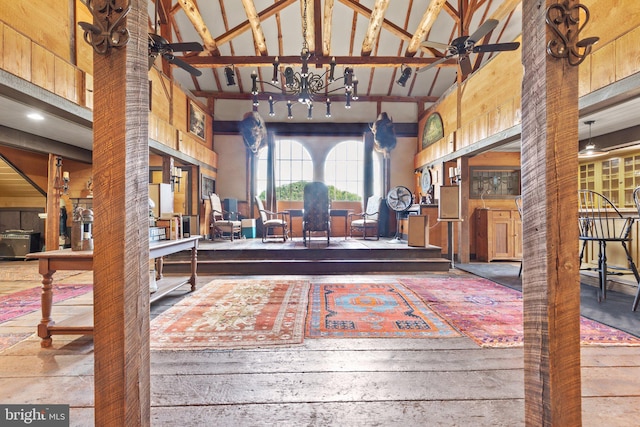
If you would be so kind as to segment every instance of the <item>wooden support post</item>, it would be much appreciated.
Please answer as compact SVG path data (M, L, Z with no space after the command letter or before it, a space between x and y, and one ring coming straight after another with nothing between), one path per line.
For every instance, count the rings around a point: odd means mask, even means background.
M125 19L130 38L127 45L121 48L113 48L105 55L94 53L94 134L93 157L94 183L94 264L95 426L150 426L149 273L148 218L148 69L147 0L130 0L131 9Z
M464 156L457 159L457 166L461 173L461 180L458 184L460 188L460 211L464 216L461 221L457 224L458 228L458 234L459 238L458 245L458 259L460 263L470 263L470 249L471 235L470 227L473 217L473 212L469 212L470 177L469 170L469 158Z
M524 316L525 411L526 426L581 426L581 391L579 323L580 303L577 212L578 128L578 67L569 65L565 59L556 59L546 53L546 45L554 34L545 22L546 7L558 2L554 0L523 0L523 38L522 54L524 69L522 97L522 149L523 251L525 260L523 278Z
M59 249L60 221L60 190L55 188L56 166L58 156L50 153L48 161L48 177L47 192L46 207L47 217L45 223L45 247L47 251Z

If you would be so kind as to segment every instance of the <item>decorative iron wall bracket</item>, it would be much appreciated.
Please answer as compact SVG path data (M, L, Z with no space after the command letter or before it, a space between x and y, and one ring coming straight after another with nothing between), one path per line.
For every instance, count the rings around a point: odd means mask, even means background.
M126 7L120 7L116 5L116 0L85 0L84 2L93 16L95 24L84 22L79 22L79 26L84 30L84 40L93 47L94 51L99 54L106 54L112 46L118 48L125 46L129 40L129 32L124 23L124 19L129 12L131 7L128 0Z
M582 40L578 40L579 34L589 21L590 15L588 8L580 3L569 6L569 0L564 0L564 2L555 4L548 7L546 13L546 22L556 35L558 37L551 40L547 45L547 53L555 58L567 58L569 65L576 66L583 62L586 57L591 51L592 47L599 39L599 37L590 37ZM585 19L583 24L579 26L580 14L581 10L585 15Z

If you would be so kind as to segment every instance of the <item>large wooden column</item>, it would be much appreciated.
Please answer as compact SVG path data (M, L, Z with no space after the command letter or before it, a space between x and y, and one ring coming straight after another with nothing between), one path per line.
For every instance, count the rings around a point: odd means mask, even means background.
M148 123L147 0L131 0L131 9L125 19L131 39L125 47L112 49L105 55L94 53L94 138L93 160L94 180L94 260L95 426L148 426L150 421L149 304L148 213Z
M579 329L579 279L577 209L578 133L578 67L570 66L566 60L553 58L546 53L546 46L553 34L545 23L546 8L557 0L523 0L523 41L522 50L524 70L522 97L522 173L524 261L523 282L524 311L525 413L526 426L581 426L581 395Z

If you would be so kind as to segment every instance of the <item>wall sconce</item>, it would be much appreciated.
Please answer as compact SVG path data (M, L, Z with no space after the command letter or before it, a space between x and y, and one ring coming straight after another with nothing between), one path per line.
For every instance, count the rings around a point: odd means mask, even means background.
M576 66L583 62L586 57L591 51L593 45L599 41L599 37L589 37L578 41L579 34L586 25L590 17L589 11L587 7L579 3L569 6L569 0L564 0L564 2L551 5L546 9L546 23L553 31L557 37L551 40L547 45L547 53L555 58L567 58L569 65ZM585 19L583 24L579 25L581 11L585 14Z
M182 169L178 167L173 167L171 170L171 175L170 180L172 188L173 192L175 188L176 183L178 187L178 191L180 191L180 182L182 175Z
M63 194L68 194L70 176L68 171L62 171L62 157L56 157L56 167L54 181L54 188L59 191Z
M452 185L456 185L460 183L461 181L461 173L460 168L456 167L449 167L449 175L450 181Z
M412 73L411 67L405 66L407 65L402 65L401 68L401 75L397 81L397 84L400 86L405 87L408 80Z
M227 66L224 70L226 81L227 86L233 86L236 84L235 81L235 74L233 69L231 66Z

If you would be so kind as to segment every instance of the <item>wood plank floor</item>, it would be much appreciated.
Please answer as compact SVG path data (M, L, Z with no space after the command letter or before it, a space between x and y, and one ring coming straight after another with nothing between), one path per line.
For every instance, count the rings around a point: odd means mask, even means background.
M244 350L176 351L153 351L151 358L151 413L153 426L250 426L273 425L348 426L516 426L524 424L523 348L480 348L468 338L438 339L308 339L300 346ZM4 404L58 403L71 405L71 426L93 426L93 346L91 337L54 336L52 349L42 349L34 332L41 313L35 312L0 325L0 333L32 333L28 339L0 353L0 402ZM582 347L583 426L636 426L640 417L640 362L638 347ZM55 305L54 314L58 320L90 308L92 298L89 294ZM398 276L303 276L315 282L329 282L386 281ZM187 294L185 286L152 306L153 317ZM0 293L35 285L29 281L0 280ZM418 274L410 277L468 274L457 270L446 273ZM62 282L78 283L83 274L66 278ZM214 277L198 276L201 285Z

